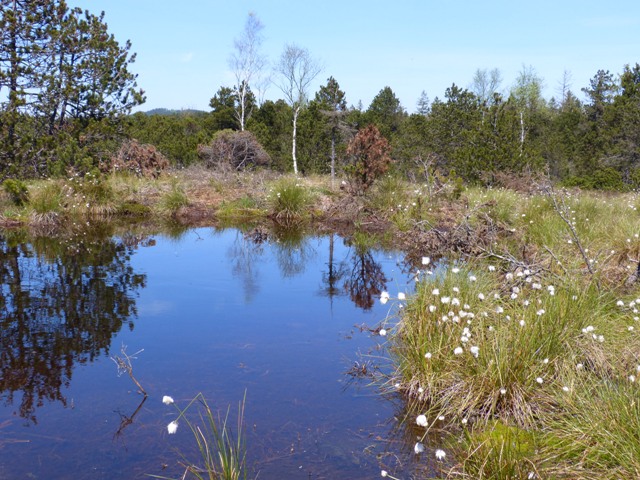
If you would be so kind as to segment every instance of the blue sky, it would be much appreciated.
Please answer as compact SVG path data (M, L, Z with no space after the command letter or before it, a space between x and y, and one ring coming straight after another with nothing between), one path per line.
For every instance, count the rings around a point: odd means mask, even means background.
M531 67L544 80L544 97L556 96L565 71L570 72L572 91L582 99L581 91L600 68L620 74L625 64L640 63L640 0L595 1L589 0L486 1L378 0L182 0L68 0L69 6L79 6L97 14L104 10L109 29L121 43L130 40L137 59L131 70L139 74L138 85L146 91L147 101L139 110L147 110L160 107L208 109L209 100L221 86L232 86L234 82L227 61L233 49L233 40L241 34L249 11L254 11L264 25L263 53L273 62L277 61L286 43L292 43L307 48L325 67L313 86L313 92L331 76L337 79L350 104L357 105L360 100L365 108L382 88L389 85L409 113L413 112L421 92L426 91L430 99L441 97L452 83L467 88L476 70L499 68L503 78L502 88L507 91L523 67ZM281 98L280 91L273 87L266 94L267 100Z

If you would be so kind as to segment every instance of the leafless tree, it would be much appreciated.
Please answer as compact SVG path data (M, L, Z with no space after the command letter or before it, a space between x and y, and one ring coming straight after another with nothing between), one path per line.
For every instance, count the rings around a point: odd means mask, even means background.
M236 81L234 92L237 98L236 115L241 131L245 131L245 124L251 113L251 85L255 83L260 84L260 77L267 62L266 57L259 52L263 41L262 31L264 27L254 12L250 12L243 31L240 37L234 40L234 50L229 59L229 66L233 71Z
M302 48L295 45L286 45L278 63L275 65L275 72L277 76L275 83L283 93L286 101L293 108L293 120L292 151L294 174L298 173L296 153L296 144L297 120L301 110L305 107L308 101L308 92L310 84L322 70L320 63L312 57L306 48Z
M572 79L572 75L570 71L564 70L562 79L558 83L557 91L560 97L560 102L561 106L564 106L571 93Z
M500 72L496 67L490 71L483 69L477 69L473 77L470 90L476 95L481 102L485 103L489 103L493 97L495 93L498 93L502 80Z

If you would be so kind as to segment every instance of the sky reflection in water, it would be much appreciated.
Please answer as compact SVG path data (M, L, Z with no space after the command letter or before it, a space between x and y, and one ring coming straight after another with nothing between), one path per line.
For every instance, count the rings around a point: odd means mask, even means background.
M2 373L4 406L0 411L0 478L142 478L145 473L179 477L177 449L189 458L198 459L192 436L186 427L169 437L165 427L175 416L175 410L162 404L162 395L170 395L183 407L200 391L222 413L232 404L232 417L246 390L247 459L261 478L371 478L381 471L375 455L389 448L375 436L385 437L393 425L394 405L361 382L348 385L350 377L344 374L359 358L358 352L380 354L375 349L384 339L354 327L365 323L373 328L386 316L389 307L376 302L381 288L394 294L412 287L401 270L401 255L358 251L336 236L319 238L272 238L260 243L236 230L196 229L174 240L160 235L129 248L121 239L95 245L70 258L67 247L53 239L12 247L3 241L5 318L15 315L25 296L31 298L28 318L4 319ZM145 403L128 376L118 377L110 355L117 355L124 344L129 354L143 350L133 362L135 375L150 395ZM38 359L46 364L66 362L68 374L52 378L35 375ZM31 339L22 348L22 368L10 367L13 348L21 326ZM21 399L34 382L46 386L44 395L23 412ZM13 268L33 278L19 289L9 283ZM53 341L66 345L50 348ZM46 292L37 303L37 293Z

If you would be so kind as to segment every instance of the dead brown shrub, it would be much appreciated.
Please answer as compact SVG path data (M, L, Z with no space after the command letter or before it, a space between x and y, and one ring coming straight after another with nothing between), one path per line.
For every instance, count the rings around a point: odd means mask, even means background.
M388 142L374 125L369 125L358 132L349 144L347 148L347 155L353 158L353 163L346 168L346 172L353 181L351 185L354 192L352 193L362 195L372 185L374 181L385 173L388 169L391 163L390 153L391 148Z
M123 142L116 156L111 157L108 163L101 163L100 168L103 173L123 171L129 172L139 176L150 178L156 178L160 175L162 171L169 167L169 161L155 146L147 144L140 144L137 140L134 139Z
M207 167L230 168L237 170L247 169L256 166L266 166L270 164L271 160L267 153L251 132L245 131L235 131L227 129L217 132L209 145L198 145L198 155L204 162Z

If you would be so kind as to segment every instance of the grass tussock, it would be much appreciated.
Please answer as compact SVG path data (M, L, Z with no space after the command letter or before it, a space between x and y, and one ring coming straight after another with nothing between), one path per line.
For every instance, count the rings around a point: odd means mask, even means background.
M184 471L182 478L195 478L201 480L238 480L247 478L246 451L244 433L244 410L246 398L241 401L238 406L237 422L234 426L230 418L230 409L223 415L214 411L202 393L198 393L185 408L180 408L171 397L165 396L163 402L176 408L178 416L166 427L170 435L177 433L180 424L184 423L192 434L200 455L197 460L182 455L182 464ZM198 408L197 416L191 415L191 408ZM162 479L169 479L169 477L151 475L152 477Z
M309 210L312 200L309 189L302 185L297 178L283 177L273 184L269 197L269 202L271 213L275 221L283 225L289 225L301 222L304 218L309 216Z
M397 370L388 383L406 397L410 412L408 422L425 415L427 430L436 424L452 431L461 431L462 439L451 444L457 460L448 475L455 478L635 478L640 470L640 436L640 414L636 376L640 376L640 341L638 319L639 298L622 297L600 287L596 283L570 282L567 278L549 277L547 271L526 269L500 270L500 264L473 262L460 267L453 265L440 267L420 278L415 292L400 311L398 323L391 328L390 348Z
M177 181L171 183L169 191L162 196L159 206L161 211L166 212L170 214L174 214L180 210L180 209L189 205L189 199L185 190Z

